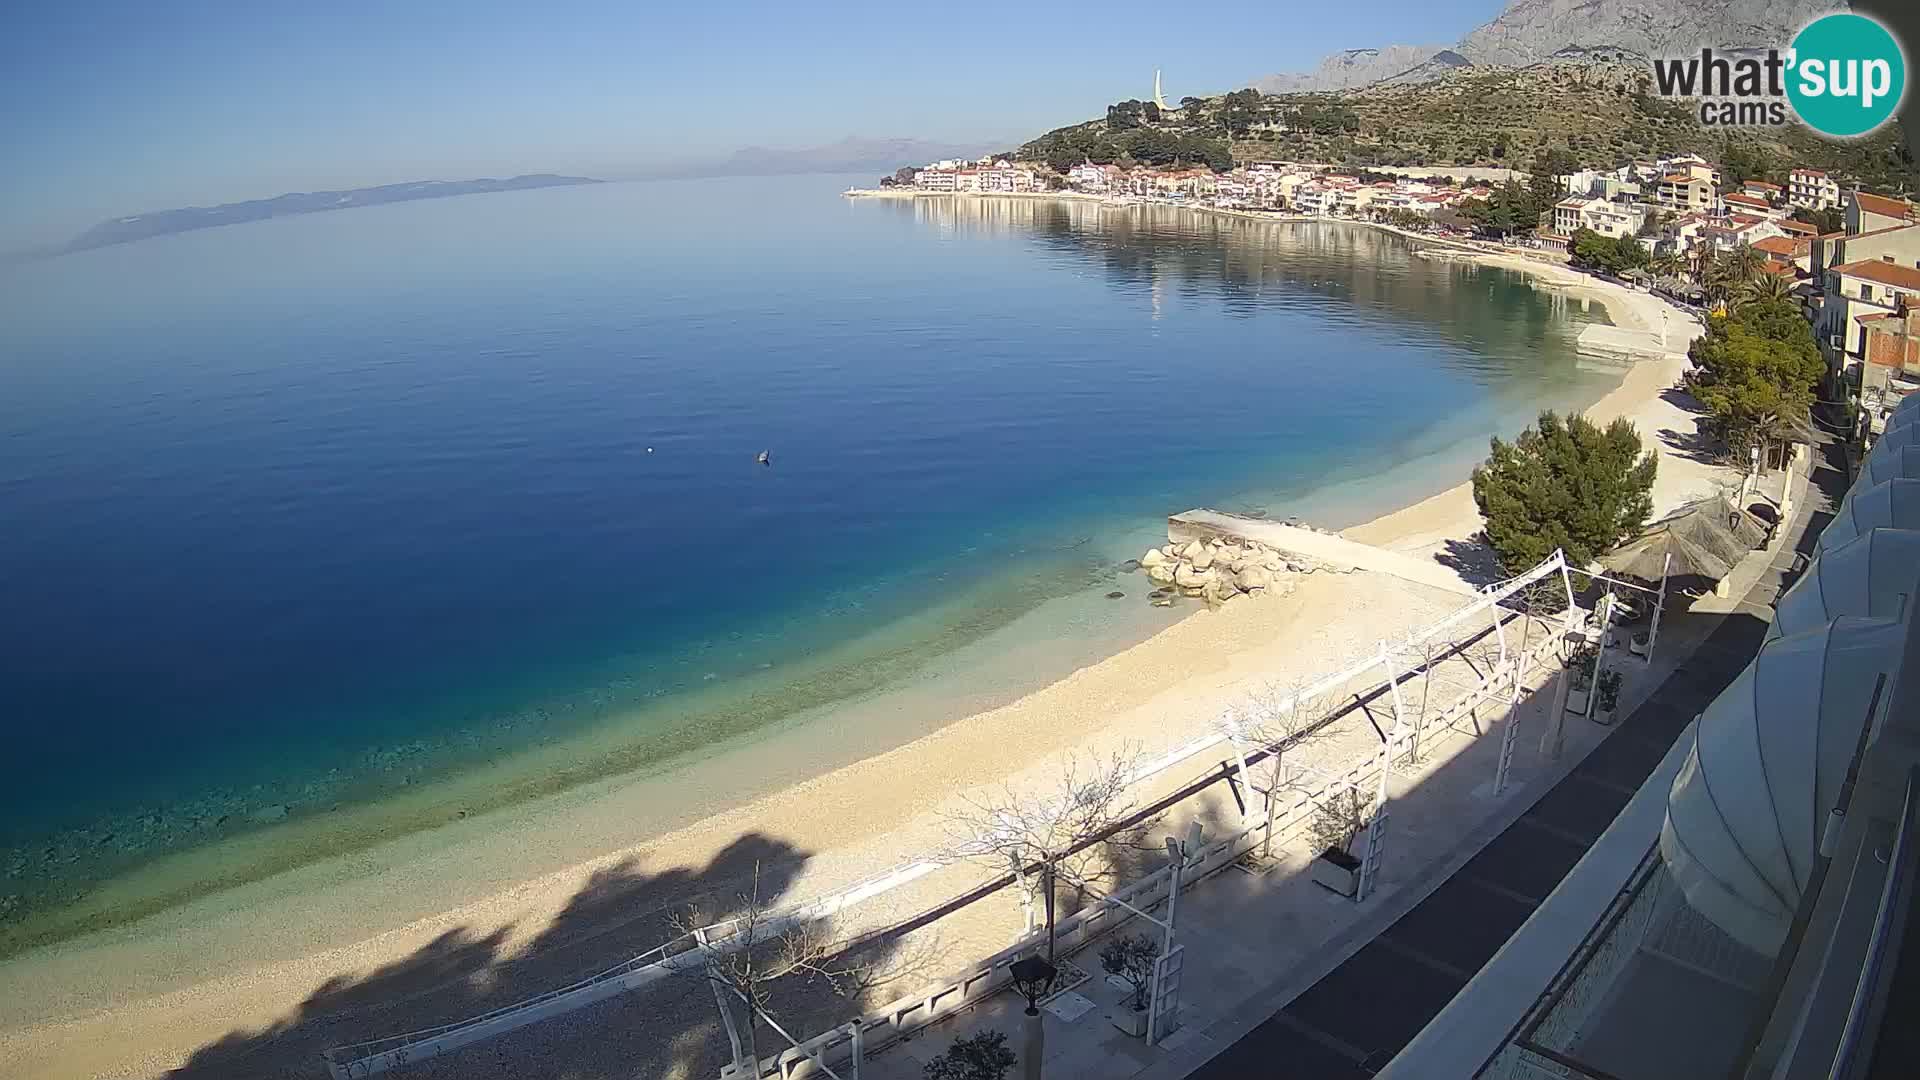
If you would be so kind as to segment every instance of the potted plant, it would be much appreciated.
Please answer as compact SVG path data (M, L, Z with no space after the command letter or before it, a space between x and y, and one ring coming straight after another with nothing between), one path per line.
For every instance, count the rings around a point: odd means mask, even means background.
M1601 671L1597 679L1594 692L1594 706L1593 719L1600 724L1611 724L1617 707L1622 681L1620 672L1613 670Z
M1308 826L1310 838L1320 851L1313 863L1311 880L1343 896L1352 897L1357 894L1361 861L1351 853L1352 843L1366 826L1370 802L1357 788L1348 787L1317 806Z
M1577 715L1586 715L1589 709L1594 665L1598 657L1598 650L1591 644L1583 644L1574 650L1567 662L1567 671L1570 682L1566 705L1566 710Z
M1147 1024L1148 994L1161 945L1147 935L1130 935L1109 940L1099 953L1102 967L1107 973L1124 981L1130 988L1128 997L1117 1012L1109 1013L1109 1019L1121 1030L1136 1037L1145 1036Z
M1006 1036L998 1030L988 1029L955 1040L945 1052L925 1063L924 1072L925 1080L1001 1080L1016 1061L1016 1054L1006 1046Z

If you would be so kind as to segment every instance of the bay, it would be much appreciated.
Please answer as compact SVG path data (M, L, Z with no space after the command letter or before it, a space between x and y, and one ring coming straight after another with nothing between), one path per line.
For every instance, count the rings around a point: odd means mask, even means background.
M1538 406L1596 399L1612 380L1575 366L1571 335L1590 317L1509 272L1421 258L1402 239L1358 226L1262 223L1177 210L1016 199L845 200L848 178L805 177L601 185L418 202L189 233L5 269L0 280L0 730L10 745L0 799L0 862L17 913L59 904L155 856L508 766L533 747L582 746L567 768L498 784L491 806L620 771L649 768L928 677L943 657L992 639L1055 598L1076 600L1052 650L1008 650L995 678L883 738L895 740L1057 676L1180 615L1151 608L1119 564L1159 533L1165 514L1205 504L1348 525L1459 481L1490 433L1517 430ZM433 824L400 818L335 845ZM282 866L326 853L301 847Z

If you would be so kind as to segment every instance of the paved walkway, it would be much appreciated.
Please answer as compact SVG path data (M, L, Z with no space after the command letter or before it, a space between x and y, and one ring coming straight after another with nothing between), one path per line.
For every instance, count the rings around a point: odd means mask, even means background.
M1388 857L1379 895L1359 906L1307 882L1305 852L1289 851L1278 868L1260 878L1230 870L1200 884L1182 899L1180 939L1188 949L1182 1030L1156 1048L1122 1033L1104 1018L1117 1010L1124 993L1095 977L1051 1005L1045 1073L1051 1080L1074 1078L1294 1077L1315 1080L1370 1077L1416 1036L1544 900L1638 789L1690 722L1750 660L1763 637L1772 599L1788 583L1845 489L1845 474L1823 463L1777 548L1744 562L1730 582L1732 599L1703 598L1664 625L1657 662L1628 685L1625 717L1610 730L1570 717L1566 750L1554 761L1537 747L1552 688L1540 688L1523 706L1514 787L1497 799L1489 791L1498 737L1453 740L1427 769L1396 781ZM863 1080L919 1078L924 1062L959 1036L985 1027L1002 1030L1018 1048L1021 1003L1006 993L869 1059ZM1095 949L1073 958L1098 976Z
M1510 826L1408 913L1297 997L1259 1021L1221 1053L1190 1074L1197 1077L1296 1076L1324 1080L1365 1079L1382 1067L1432 1019L1528 917L1607 827L1696 715L1749 663L1764 637L1772 601L1797 572L1798 554L1808 553L1845 489L1845 472L1823 461L1798 499L1803 509L1773 552L1743 565L1729 611L1705 602L1688 615L1705 637L1641 706L1621 721L1620 728Z

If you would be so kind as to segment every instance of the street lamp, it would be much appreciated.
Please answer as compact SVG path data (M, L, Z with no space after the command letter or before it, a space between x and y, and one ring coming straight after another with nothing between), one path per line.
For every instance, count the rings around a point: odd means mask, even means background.
M1044 1052L1044 1033L1038 1001L1048 993L1058 974L1056 967L1046 959L1037 955L1028 955L1010 965L1010 970L1016 989L1026 1000L1022 1062L1022 1075L1025 1080L1040 1080L1042 1059Z

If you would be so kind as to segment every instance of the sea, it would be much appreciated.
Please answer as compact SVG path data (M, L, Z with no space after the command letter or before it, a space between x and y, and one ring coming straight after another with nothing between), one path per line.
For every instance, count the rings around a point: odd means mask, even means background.
M444 806L306 840L78 921L62 914L151 861L369 808L461 780L463 818L610 776L659 770L941 675L961 652L976 659L965 689L872 733L868 746L900 741L1053 680L1197 610L1153 607L1125 561L1163 538L1166 515L1204 505L1341 528L1461 482L1491 435L1516 432L1541 408L1597 400L1619 377L1575 360L1573 335L1604 317L1509 271L1420 256L1406 239L1362 226L1256 221L1168 207L1012 198L857 199L841 191L868 178L816 176L606 184L448 198L209 229L10 266L0 282L0 952L142 915L206 891L442 823Z

